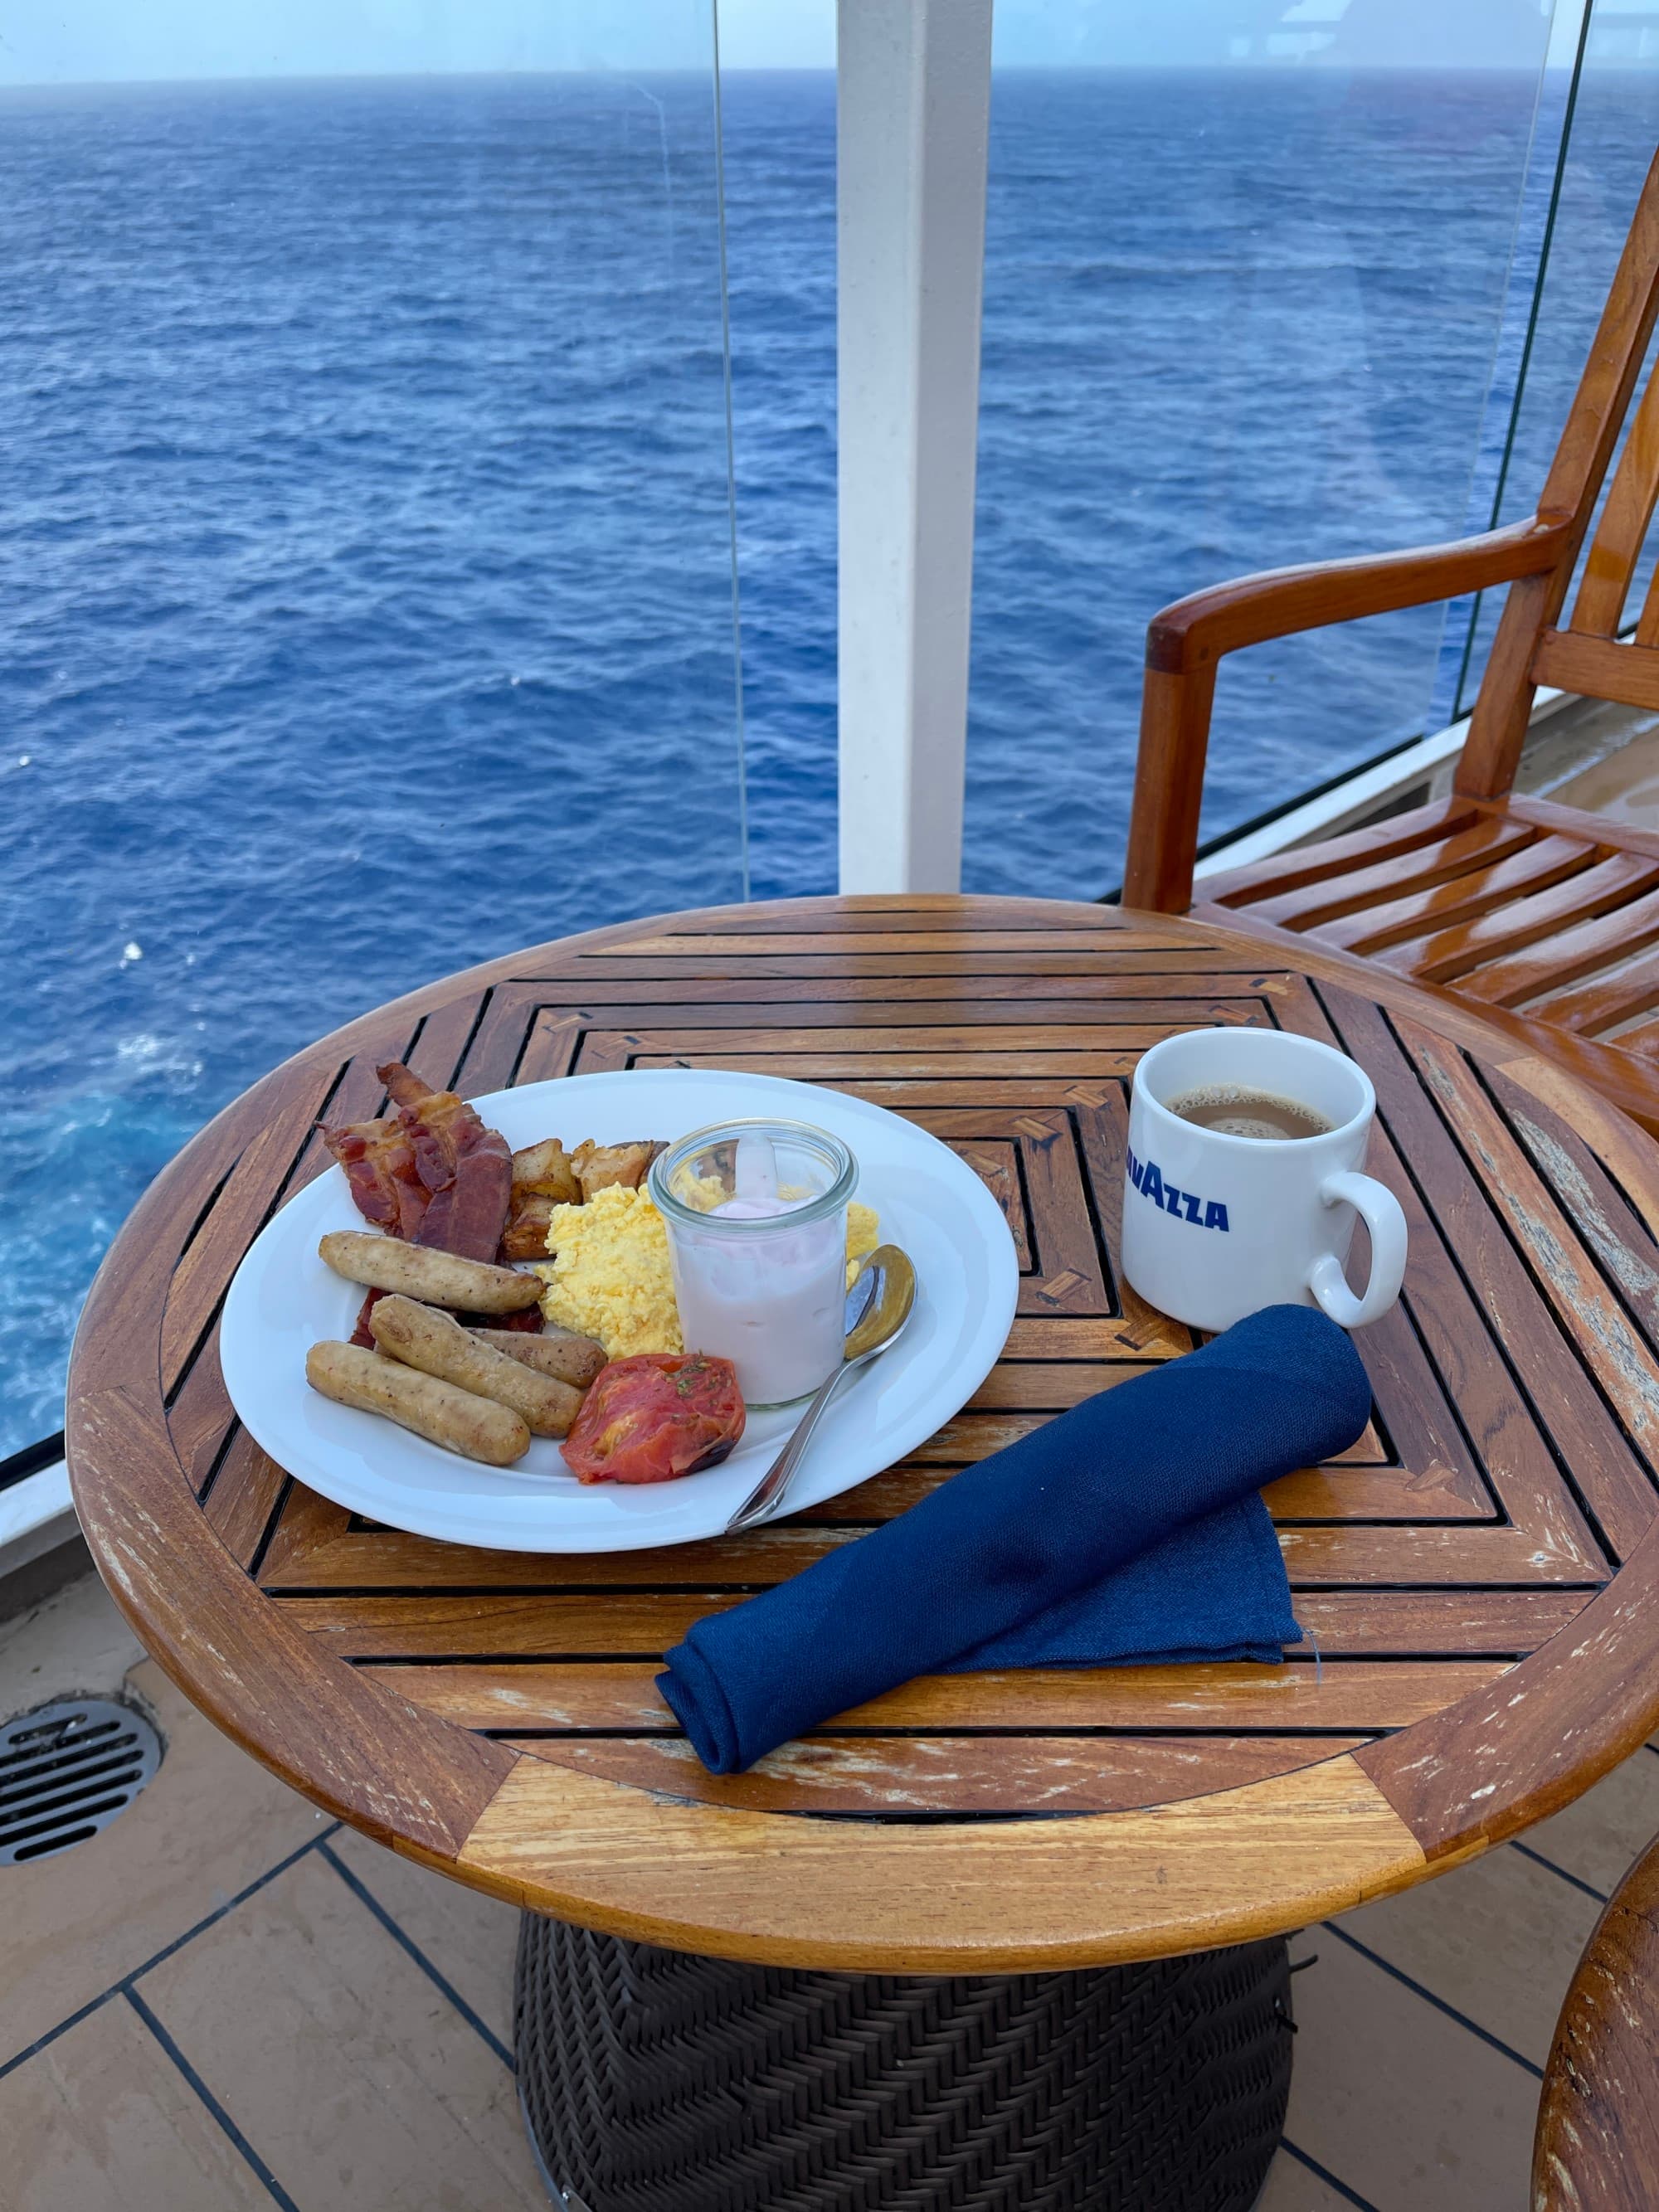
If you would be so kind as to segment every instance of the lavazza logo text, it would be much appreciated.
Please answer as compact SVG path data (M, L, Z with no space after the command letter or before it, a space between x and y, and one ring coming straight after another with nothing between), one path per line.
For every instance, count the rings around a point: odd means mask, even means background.
M1131 1150L1127 1152L1128 1172L1133 1187L1143 1196L1170 1215L1202 1228L1229 1233L1227 1206L1218 1200L1206 1200L1165 1181L1156 1162L1141 1163Z

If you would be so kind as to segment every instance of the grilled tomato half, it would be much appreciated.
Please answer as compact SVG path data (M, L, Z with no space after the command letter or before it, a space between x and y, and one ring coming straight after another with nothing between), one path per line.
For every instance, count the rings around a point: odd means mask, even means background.
M582 1482L657 1483L697 1472L726 1459L744 1434L746 1411L732 1362L699 1353L679 1355L648 1353L624 1358L605 1366L592 1383L561 1450L569 1468Z

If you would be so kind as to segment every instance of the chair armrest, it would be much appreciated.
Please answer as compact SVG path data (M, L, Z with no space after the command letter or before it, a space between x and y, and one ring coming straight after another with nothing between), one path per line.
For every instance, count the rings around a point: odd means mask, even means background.
M1502 529L1449 544L1263 572L1194 593L1160 611L1149 626L1139 748L1122 896L1123 904L1153 911L1182 913L1191 903L1201 795L1217 668L1223 656L1244 646L1364 617L1438 601L1549 571L1570 547L1575 526L1570 517L1530 518Z
M1244 646L1357 618L1441 601L1542 572L1555 565L1573 525L1567 520L1546 521L1534 515L1501 529L1448 544L1267 570L1191 593L1160 611L1148 627L1146 666L1164 673L1190 673Z

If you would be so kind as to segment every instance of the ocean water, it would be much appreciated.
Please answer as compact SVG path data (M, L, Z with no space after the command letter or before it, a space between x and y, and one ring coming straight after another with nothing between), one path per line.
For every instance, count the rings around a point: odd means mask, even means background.
M57 1425L67 1339L94 1264L146 1181L212 1110L288 1052L386 996L471 961L593 923L722 899L833 887L835 706L834 89L827 77L733 77L722 100L735 482L728 476L714 110L708 80L519 78L70 89L0 95L0 898L4 904L0 1450ZM1170 597L1245 567L1457 532L1468 524L1538 88L1520 77L1237 73L1000 75L994 111L968 817L969 887L1097 896L1120 873L1145 622ZM1224 686L1206 826L1241 820L1422 725L1445 643L1432 612L1274 648ZM1650 79L1603 79L1582 103L1515 483L1547 451L1659 115ZM741 750L734 634L733 523L743 644Z

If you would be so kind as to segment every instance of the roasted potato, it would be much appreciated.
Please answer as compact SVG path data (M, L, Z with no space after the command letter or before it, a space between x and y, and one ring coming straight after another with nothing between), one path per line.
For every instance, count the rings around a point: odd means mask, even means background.
M548 1323L541 1334L477 1328L469 1332L494 1350L544 1374L584 1391L608 1362L604 1348L593 1340Z
M550 1139L512 1154L512 1175L515 1200L520 1189L551 1199L556 1203L582 1203L582 1192L561 1139Z
M641 1187L653 1157L664 1147L653 1140L639 1141L602 1146L590 1139L579 1146L570 1162L581 1188L584 1203L600 1189L618 1186L635 1190Z
M580 1407L581 1393L565 1382L507 1358L477 1339L450 1316L402 1297L389 1297L378 1302L368 1323L381 1352L455 1386L511 1407L527 1424L532 1434L561 1437L567 1434Z
M532 1441L529 1426L518 1413L491 1398L480 1396L377 1352L341 1342L324 1341L313 1346L307 1358L307 1376L311 1386L337 1402L384 1416L438 1445L486 1464L507 1467L523 1456Z
M507 1260L532 1260L545 1258L548 1251L547 1237L554 1209L558 1201L550 1195L516 1185L513 1189L509 1217L501 1243L501 1255Z
M426 1304L471 1312L507 1313L535 1305L544 1286L537 1277L373 1233L336 1231L321 1237L319 1255L337 1273L368 1287L403 1295Z

